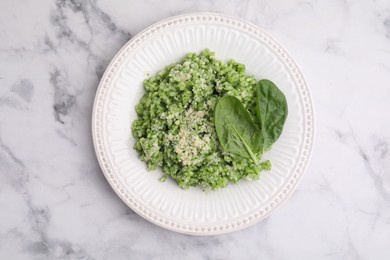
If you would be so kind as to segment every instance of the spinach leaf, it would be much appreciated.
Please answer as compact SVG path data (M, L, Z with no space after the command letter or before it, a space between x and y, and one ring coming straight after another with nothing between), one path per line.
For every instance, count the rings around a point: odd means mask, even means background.
M263 148L267 150L275 143L280 136L284 126L288 113L288 109L287 102L285 96L282 92L272 81L268 80L260 80L256 87L256 111L257 119L260 124L260 128L264 141Z
M224 96L217 102L215 110L215 126L217 135L222 148L226 151L244 156L249 157L257 164L257 160L255 154L262 151L262 137L260 129L256 126L247 110L243 106L241 102L236 97L230 96Z

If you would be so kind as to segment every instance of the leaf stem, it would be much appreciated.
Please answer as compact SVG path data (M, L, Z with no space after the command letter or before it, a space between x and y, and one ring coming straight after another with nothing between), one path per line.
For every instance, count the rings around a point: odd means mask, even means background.
M257 165L258 161L257 163L257 159L255 155L245 142L243 142L244 146L245 146L248 153L255 164Z

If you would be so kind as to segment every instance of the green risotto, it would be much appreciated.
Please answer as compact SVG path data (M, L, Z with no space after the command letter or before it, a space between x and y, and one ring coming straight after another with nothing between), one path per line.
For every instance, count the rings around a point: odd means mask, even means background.
M255 96L256 79L251 75L245 74L245 66L232 60L225 62L216 59L214 53L206 49L199 54L190 53L179 62L168 66L161 72L145 80L144 84L145 94L136 106L138 117L132 124L132 134L137 140L134 148L139 154L141 160L146 162L149 170L161 168L164 174L161 180L165 180L169 176L175 180L181 188L187 189L192 186L199 186L203 188L217 189L225 187L230 182L235 183L244 178L251 179L258 179L261 171L270 169L270 162L255 163L251 158L225 151L219 142L215 128L214 110L219 99L226 95L236 97L247 111L255 111L256 107ZM255 117L251 114L255 123L259 123ZM255 155L261 157L261 152Z

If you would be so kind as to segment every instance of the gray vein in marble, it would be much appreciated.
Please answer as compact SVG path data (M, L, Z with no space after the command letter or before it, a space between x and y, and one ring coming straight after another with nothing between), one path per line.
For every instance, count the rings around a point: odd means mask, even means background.
M64 132L59 129L57 129L56 132L58 135L59 136L65 140L71 143L72 145L77 146L77 142L72 138L64 133ZM62 122L61 120L60 122Z
M118 28L108 15L98 8L95 1L85 1L69 0L67 1L61 0L57 2L57 7L55 11L52 15L51 20L52 25L58 29L57 34L58 39L66 39L71 42L75 42L93 56L96 57L96 54L92 53L90 46L93 40L94 34L94 28L91 22L92 17L95 19L99 19L106 27L109 30L113 33L117 33L121 34L124 38L131 38L131 34L123 29ZM68 25L68 19L65 13L65 9L69 9L76 13L81 13L89 30L90 39L87 42L83 40L78 38L77 36ZM49 46L54 46L49 40L47 44Z
M390 204L390 193L385 189L385 185L383 181L381 176L375 171L371 160L367 154L359 144L354 136L353 137L354 139L358 149L359 153L363 160L365 164L367 171L371 177L372 178L377 190L383 199L389 204Z
M63 124L65 123L63 117L67 116L75 104L76 104L77 100L76 96L70 94L68 90L69 84L67 81L67 76L64 72L59 70L60 69L55 68L53 72L50 73L50 82L54 89L54 102L53 107L55 120Z
M52 42L48 36L49 35L45 35L44 39L44 43L48 48L50 50L54 52L56 52L56 47L53 42Z
M52 48L55 46L52 46L48 45L50 41L46 41L46 36L44 42L43 40L44 45L42 45L40 40L36 41L38 42L33 42L30 46L16 47L9 48L5 49L0 49L0 53L1 53L8 56L17 57L22 57L27 54L31 54L40 55L47 54L51 51L55 52L55 48Z
M386 18L383 23L385 27L386 31L386 37L390 39L390 17L388 18Z
M382 179L381 175L374 169L371 159L363 147L359 143L352 130L348 133L343 133L339 131L335 131L338 138L344 143L347 143L351 139L352 145L359 155L364 163L365 167L375 186L377 191L382 198L390 205L390 194L385 188L385 184ZM385 157L387 154L387 143L381 142L379 146L381 150L386 151L383 153Z
M375 152L379 154L379 158L382 159L384 159L388 154L388 145L386 141L382 140L379 140L374 147Z
M370 216L372 219L372 221L371 228L374 229L377 222L381 217L380 211L370 212L360 209L357 209L357 212Z
M344 55L344 52L340 49L339 44L340 41L336 39L331 38L326 41L325 52L328 53L338 55Z
M277 249L276 251L272 244L266 242L269 237L270 233L269 228L269 220L268 218L264 220L263 220L258 231L262 233L262 238L264 239L264 243L263 243L259 246L264 253L266 254L267 258L272 259L278 260L282 260L283 258L279 253Z
M12 175L8 174L10 181L23 199L28 211L26 218L29 224L29 229L27 232L23 231L16 227L6 230L2 230L0 241L4 241L8 239L16 239L22 242L22 250L29 253L33 257L40 257L45 256L51 259L59 257L63 257L83 259L93 259L84 249L68 241L50 238L47 233L47 228L51 220L51 216L50 209L46 206L35 206L32 200L32 195L28 188L30 184L30 180L29 175L24 172L28 170L25 165L12 151L9 147L5 145L0 138L0 149L9 159L10 165L14 170ZM1 158L4 156L0 156L0 162L7 162L7 158ZM15 165L20 168L19 175L15 170ZM35 235L31 236L30 231ZM4 163L0 164L4 167Z
M28 79L22 79L11 87L11 91L18 95L19 96L25 101L28 103L30 103L32 97L34 92L34 86L32 82Z
M70 7L75 13L75 9L76 10L80 11L80 6L77 10L74 6L74 1L58 1L57 4L57 8L55 13L53 13L52 19L51 21L52 25L58 29L57 34L57 38L61 39L65 38L71 42L75 42L81 47L87 51L90 52L90 48L89 46L92 40L92 32L89 23L87 23L88 27L89 27L90 31L89 31L91 38L89 42L85 42L77 37L69 27L67 24L67 18L65 14L64 13L64 9L68 7ZM88 21L85 17L85 13L83 13L85 18L87 22ZM49 41L48 46L52 45Z
M0 137L0 169L3 174L0 177L5 177L5 182L15 189L18 193L22 194L26 193L24 187L26 183L30 178L28 174L26 174L26 165L23 160L17 157L10 147L9 147L3 142Z
M105 71L106 67L106 63L105 65L101 64L97 64L95 68L95 73L98 79L100 79L103 75Z
M361 260L364 259L360 256L358 251L356 247L352 241L352 240L349 228L348 226L346 230L347 235L348 247L349 247L348 250L349 251L348 254L349 257L353 257L351 258L357 260Z
M345 211L346 210L346 206L344 202L338 193L334 190L330 181L326 174L322 172L318 173L321 175L322 179L322 181L319 186L321 191L327 192L330 196L334 197L339 204L341 208Z
M4 144L4 143L0 137L0 148L5 154L9 156L14 163L24 168L25 166L22 160L18 158L8 146Z
M24 242L23 250L30 253L30 255L39 256L45 256L50 258L65 257L83 259L93 259L86 251L79 246L71 243L69 241L50 238L47 233L47 228L51 220L51 215L50 210L47 206L43 207L39 207L33 204L31 195L26 186L28 185L28 179L27 179L20 182L20 191L25 201L28 211L28 219L31 231L36 235L33 237L26 237L26 235L16 229L12 229L7 232L6 236L10 234L22 239Z
M22 243L22 250L26 252L30 255L31 259L46 259L64 259L62 258L71 259L94 259L84 249L77 245L73 244L68 241L47 238L43 229L38 229L40 230L34 232L39 236L37 238L33 238L27 235L16 228L10 230L4 235L3 239L19 239ZM45 218L45 213L42 214L44 215L38 216L38 218ZM35 220L37 217L32 216Z
M0 97L0 106L6 106L19 110L26 110L26 106L22 104L17 100L14 98L10 96L2 96L4 97Z

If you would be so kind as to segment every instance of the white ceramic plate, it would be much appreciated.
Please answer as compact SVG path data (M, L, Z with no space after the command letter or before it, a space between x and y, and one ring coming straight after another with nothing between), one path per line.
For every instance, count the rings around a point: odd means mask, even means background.
M280 45L266 33L254 25L239 19L219 14L205 13L197 13L173 17L157 23L146 29L130 40L118 53L111 62L101 80L94 103L92 126L93 138L97 157L106 178L119 197L132 209L146 219L165 228L184 233L198 235L221 234L244 228L261 220L288 198L303 175L313 144L314 118L310 95L302 75L294 61ZM272 171L262 173L259 181L248 181L244 180L220 190L203 192L199 187L183 191L170 179L163 183L159 181L161 171L147 172L145 163L138 159L138 155L132 148L135 142L131 134L131 124L136 117L135 108L144 92L143 81L149 74L153 74L163 69L168 65L177 61L189 52L198 52L206 48L215 51L217 58L224 60L233 59L246 65L247 72L255 75L257 79L268 78L275 82L285 94L288 101L289 113L282 136L273 147L263 158L272 160Z

